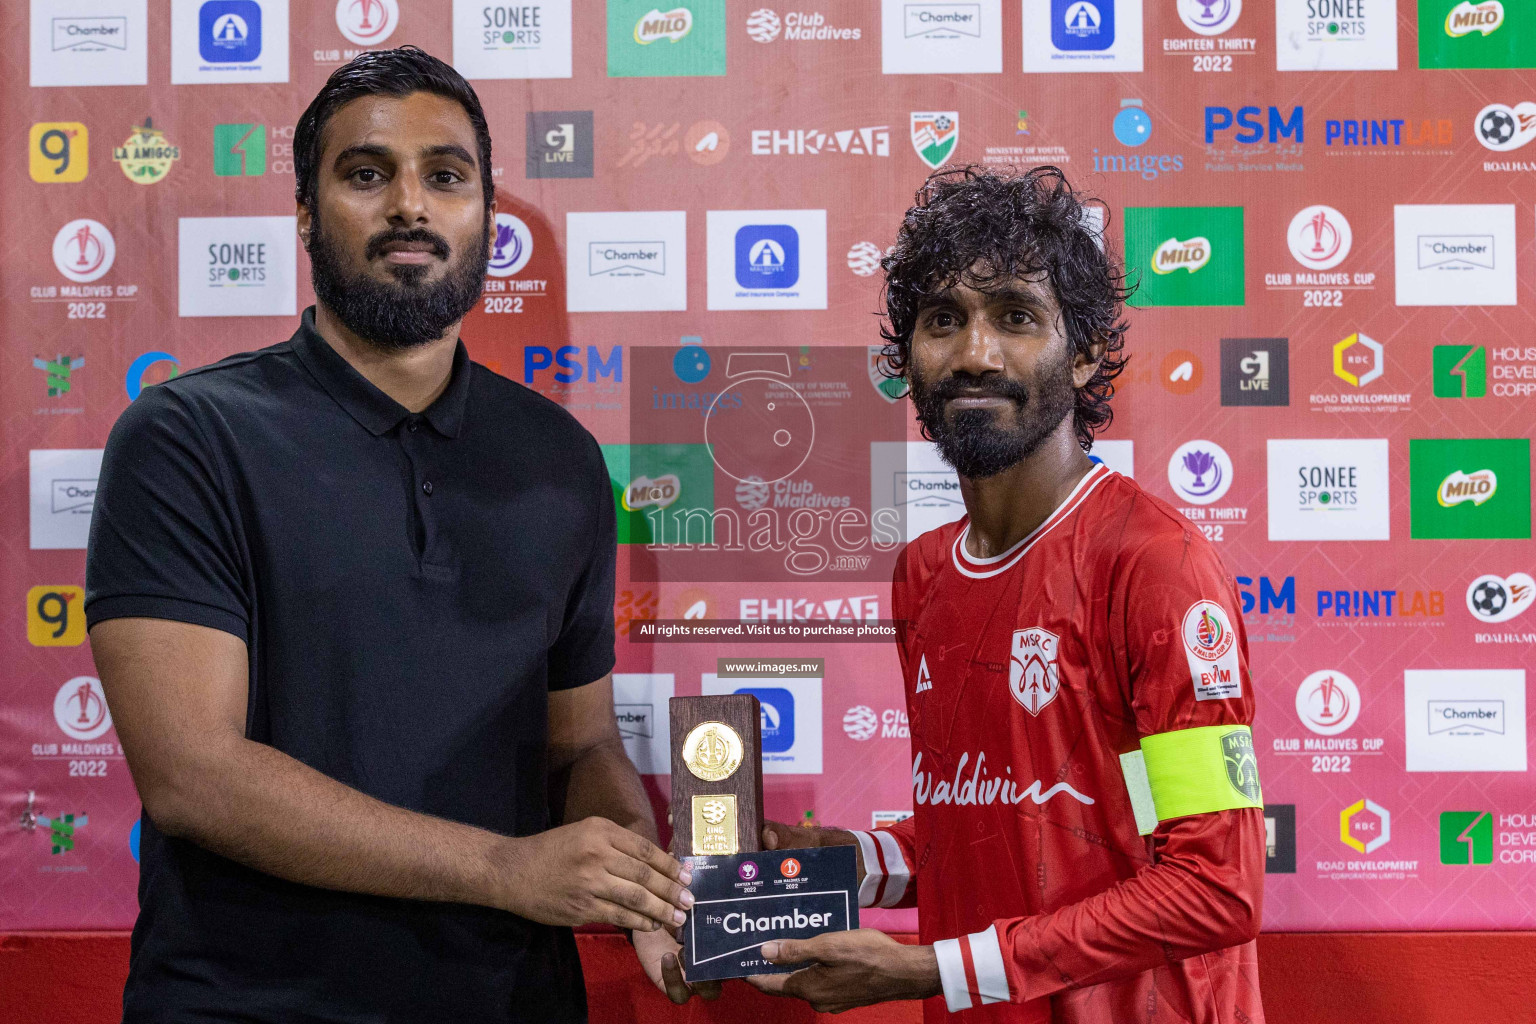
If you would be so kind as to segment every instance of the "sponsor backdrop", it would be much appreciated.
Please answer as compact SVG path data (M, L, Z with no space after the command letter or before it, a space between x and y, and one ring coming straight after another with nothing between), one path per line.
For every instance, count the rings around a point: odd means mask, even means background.
M961 514L956 481L912 429L900 391L875 373L878 261L916 187L934 166L1057 164L1109 206L1095 223L1140 281L1115 423L1093 454L1184 511L1214 543L1241 590L1259 709L1255 735L1272 836L1264 923L1271 929L1501 928L1530 922L1536 888L1536 815L1525 704L1536 631L1529 424L1535 420L1536 7L1516 0L566 0L19 0L3 6L5 234L0 243L0 471L0 928L125 928L134 919L138 804L94 667L82 615L84 552L102 447L113 421L143 389L218 358L285 339L312 293L294 230L292 126L327 74L360 49L413 42L454 63L481 92L495 141L496 256L464 337L474 358L566 405L602 442L622 517L615 714L659 807L666 791L667 697L747 690L763 700L767 807L774 817L868 827L912 810L905 694L949 680L901 677L890 641L642 643L647 619L850 625L889 618L889 545L760 570L661 558L652 526L685 511L720 533L709 513L854 515L853 540L887 509L908 537ZM896 423L886 433L833 431L835 463L739 475L710 457L735 436L698 430L711 407L759 417L775 395L823 422ZM909 913L869 920L910 930ZM754 345L777 358L735 364Z

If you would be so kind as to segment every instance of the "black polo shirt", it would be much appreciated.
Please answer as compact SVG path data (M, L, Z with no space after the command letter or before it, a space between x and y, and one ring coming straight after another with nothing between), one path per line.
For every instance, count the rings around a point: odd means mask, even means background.
M172 619L228 631L247 642L249 653L248 735L345 784L401 807L520 837L547 829L547 692L596 681L612 669L615 518L607 472L593 436L556 404L474 363L459 343L448 388L430 408L415 416L369 383L316 333L311 308L290 341L200 368L144 391L119 418L107 443L87 553L87 622L133 616ZM140 905L125 996L125 1021L584 1021L584 989L572 934L496 910L334 892L283 881L159 832L147 814L142 818Z

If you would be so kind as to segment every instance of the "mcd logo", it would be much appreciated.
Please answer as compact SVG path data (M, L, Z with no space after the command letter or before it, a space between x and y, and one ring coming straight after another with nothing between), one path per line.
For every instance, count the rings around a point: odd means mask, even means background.
M524 352L524 384L533 384L535 372L555 368L553 378L556 383L573 383L584 380L595 383L601 376L620 384L623 380L623 358L622 345L611 346L605 359L597 346L586 346L584 362L581 347L568 345L552 349L544 346L526 346Z

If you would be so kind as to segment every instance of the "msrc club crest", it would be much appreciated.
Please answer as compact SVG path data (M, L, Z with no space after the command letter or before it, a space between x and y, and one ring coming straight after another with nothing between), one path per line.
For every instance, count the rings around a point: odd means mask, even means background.
M1057 662L1058 636L1040 627L1014 631L1009 668L1011 694L1032 716L1036 716L1057 697L1060 687Z

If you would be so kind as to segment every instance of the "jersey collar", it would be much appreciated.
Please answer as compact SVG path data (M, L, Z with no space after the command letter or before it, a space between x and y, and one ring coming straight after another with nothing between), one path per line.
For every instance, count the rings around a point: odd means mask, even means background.
M1001 574L1014 566L1035 543L1075 510L1092 491L1112 473L1103 463L1097 463L1079 481L1069 494L1040 525L1010 548L998 555L982 558L971 557L964 548L970 529L969 518L952 545L952 563L962 575L975 579L989 578Z

